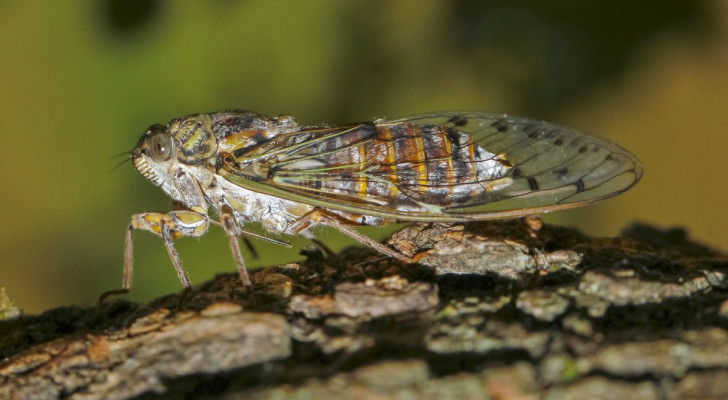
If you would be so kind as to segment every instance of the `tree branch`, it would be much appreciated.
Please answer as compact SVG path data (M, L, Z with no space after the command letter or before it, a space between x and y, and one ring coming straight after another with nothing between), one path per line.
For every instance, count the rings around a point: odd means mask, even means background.
M68 307L0 322L0 398L65 398L82 399L272 397L285 395L348 399L367 397L474 398L728 398L728 258L686 239L682 230L661 231L645 226L633 226L619 239L591 239L569 229L544 225L536 218L461 225L412 225L394 235L388 244L419 261L409 267L362 248L353 248L329 259L314 253L304 262L266 268L251 274L257 300L254 304L242 289L236 274L222 275L192 290L139 305L117 299L94 308Z

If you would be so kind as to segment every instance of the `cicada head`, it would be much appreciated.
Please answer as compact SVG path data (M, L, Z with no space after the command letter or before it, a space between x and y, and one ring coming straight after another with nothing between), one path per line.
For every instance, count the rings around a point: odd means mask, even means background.
M167 126L157 124L150 127L140 139L136 147L131 154L132 162L139 172L147 179L161 187L168 178L170 167L175 163L180 163L188 165L194 165L206 160L215 155L217 148L217 142L213 133L211 117L207 114L195 114L171 121Z
M175 156L178 152L178 148L169 132L168 126L158 124L150 127L139 140L136 147L131 151L131 160L136 169L148 180L161 187L168 187L173 186L169 173L171 167L177 160Z

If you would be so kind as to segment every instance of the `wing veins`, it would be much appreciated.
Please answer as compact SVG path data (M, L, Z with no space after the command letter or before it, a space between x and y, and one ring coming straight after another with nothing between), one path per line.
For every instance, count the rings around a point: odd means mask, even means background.
M346 134L364 125L365 124L359 124L336 132L313 139L300 142L289 146L274 150L268 151L252 157L241 157L236 160L242 163L247 163L270 157L276 155L287 152L291 155L295 151L311 146L320 142ZM276 138L282 138L291 137L292 135L310 133L310 131L297 131L284 136L279 136Z
M314 159L321 156L325 156L334 154L338 152L347 150L369 142L374 139L367 139L363 141L359 141L349 145L329 151L303 156L289 160L276 163L271 166L273 168L280 168L286 165L293 164L300 161Z

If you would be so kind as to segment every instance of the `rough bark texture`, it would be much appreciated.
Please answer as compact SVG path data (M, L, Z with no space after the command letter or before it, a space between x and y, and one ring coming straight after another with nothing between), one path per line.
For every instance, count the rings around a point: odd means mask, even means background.
M728 398L728 258L687 240L682 230L662 231L635 225L617 239L590 239L572 230L545 225L533 219L460 225L413 225L394 235L389 244L419 261L417 265L405 266L360 247L328 259L312 253L305 262L267 268L254 273L255 301L242 290L235 275L224 275L180 295L171 295L141 306L116 299L94 308L69 307L0 322L0 398L56 399L203 398L315 399L424 398L485 399L668 399Z

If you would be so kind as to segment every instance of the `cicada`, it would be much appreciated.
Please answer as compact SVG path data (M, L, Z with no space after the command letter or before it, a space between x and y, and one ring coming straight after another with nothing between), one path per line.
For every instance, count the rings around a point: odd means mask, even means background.
M172 241L181 236L201 236L215 223L225 230L242 283L251 288L237 236L253 234L243 229L249 222L259 222L268 232L292 235L307 234L311 226L328 225L383 253L406 263L411 259L355 230L352 226L412 221L429 222L457 222L517 217L586 205L617 195L633 186L642 176L642 166L633 154L610 142L561 125L521 117L474 112L439 112L392 120L381 120L338 126L299 126L292 116L267 117L252 112L235 110L185 116L164 125L152 125L143 135L130 155L133 165L147 179L162 189L173 201L176 209L167 213L143 213L132 216L126 236L123 290L130 289L132 272L132 232L138 228L160 235L183 286L191 286Z

